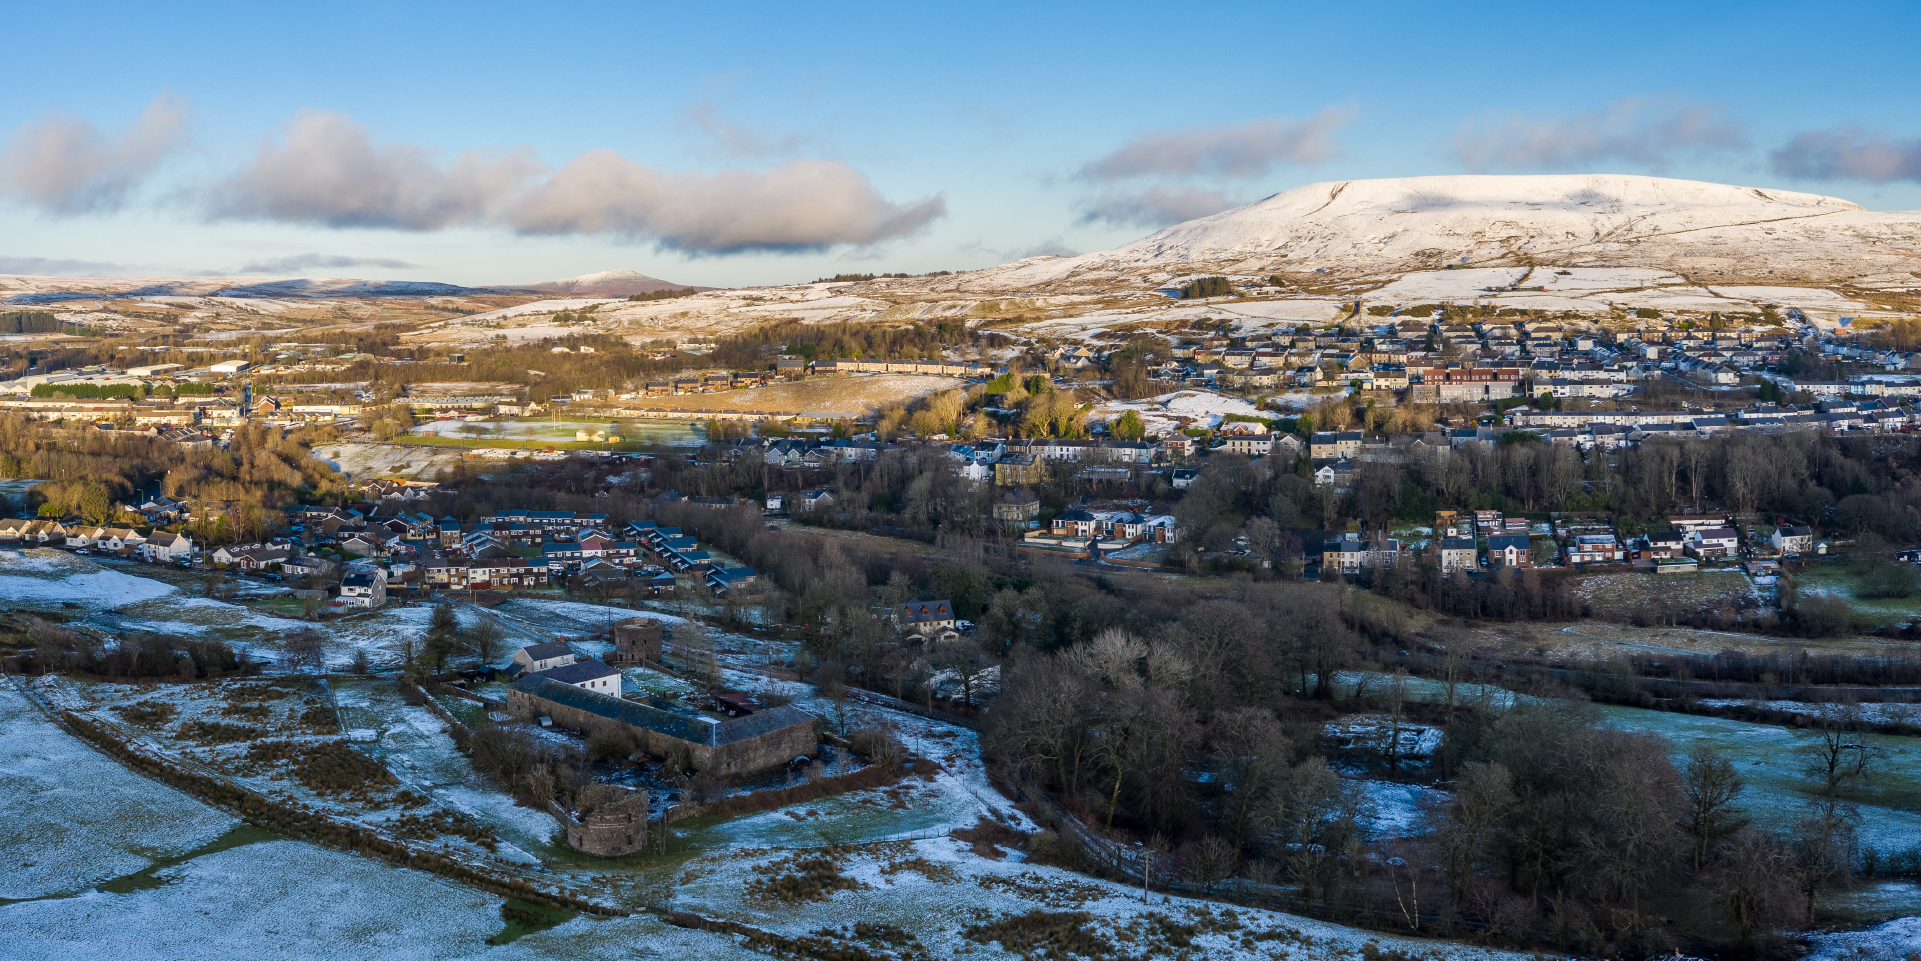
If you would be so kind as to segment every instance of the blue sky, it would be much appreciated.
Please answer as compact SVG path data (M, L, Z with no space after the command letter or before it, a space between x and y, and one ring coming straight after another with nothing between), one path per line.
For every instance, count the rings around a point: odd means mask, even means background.
M1921 27L1921 7L1889 3L1616 3L1564 14L1554 4L967 4L963 5L627 4L34 5L9 11L9 59L0 85L0 273L296 273L506 285L624 267L683 283L735 286L802 281L837 272L978 268L1034 253L1106 249L1164 225L1313 181L1453 173L1618 172L1652 174L1826 193L1879 209L1921 209L1921 67L1901 44Z

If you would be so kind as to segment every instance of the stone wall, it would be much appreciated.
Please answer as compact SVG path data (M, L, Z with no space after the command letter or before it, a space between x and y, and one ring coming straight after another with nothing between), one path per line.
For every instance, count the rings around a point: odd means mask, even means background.
M639 665L651 662L656 664L660 662L664 634L662 621L645 617L631 619L614 625L613 631L615 647L606 654L604 659L609 665L620 666Z
M575 816L566 820L567 843L576 850L602 857L618 857L633 853L644 846L647 836L648 800L646 793L612 785L592 784L582 790Z
M726 775L751 773L783 765L800 756L814 756L818 745L817 725L810 722L781 726L752 736L729 739L717 744L688 740L642 726L629 724L518 690L509 691L508 712L519 718L549 717L557 726L589 736L606 731L625 732L637 738L646 754L664 758L682 758L693 770Z

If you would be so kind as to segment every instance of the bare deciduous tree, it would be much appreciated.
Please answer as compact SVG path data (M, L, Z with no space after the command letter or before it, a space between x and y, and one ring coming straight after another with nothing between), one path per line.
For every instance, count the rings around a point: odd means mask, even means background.
M1744 782L1731 761L1709 748L1699 748L1689 754L1682 771L1683 787L1688 803L1688 830L1694 841L1694 868L1698 873L1706 865L1712 847L1745 827L1749 823L1737 803L1744 789Z

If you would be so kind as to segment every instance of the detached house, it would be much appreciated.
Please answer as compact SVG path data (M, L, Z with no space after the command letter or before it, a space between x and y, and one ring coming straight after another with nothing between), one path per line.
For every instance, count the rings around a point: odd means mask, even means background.
M1606 563L1617 563L1626 559L1626 553L1613 534L1595 534L1593 535L1576 535L1568 549L1567 558L1569 564Z
M1729 527L1701 529L1694 534L1694 545L1698 553L1704 557L1716 556L1729 557L1734 555L1738 548L1738 535L1735 529Z
M1770 544L1778 551L1785 553L1798 553L1811 551L1814 543L1814 536L1810 527L1777 527L1771 535Z
M341 583L339 599L344 605L368 609L380 607L386 603L386 573L378 568L368 569L357 569L345 575Z
M243 548L223 547L215 551L211 559L216 566L229 566L242 571L257 571L266 570L279 565L289 558L289 552L280 548L270 548L257 545Z
M530 673L548 670L552 668L575 663L576 655L570 646L563 642L550 642L523 647L514 654L513 662L524 671Z
M1488 558L1491 566L1510 567L1531 567L1531 550L1528 536L1524 534L1507 534L1503 535L1490 536L1488 540Z
M901 628L924 632L942 629L955 629L957 622L950 600L927 600L908 602L897 611L896 620Z
M186 559L192 555L194 548L191 539L186 535L163 531L157 531L136 549L136 553L144 559L156 562L169 562Z

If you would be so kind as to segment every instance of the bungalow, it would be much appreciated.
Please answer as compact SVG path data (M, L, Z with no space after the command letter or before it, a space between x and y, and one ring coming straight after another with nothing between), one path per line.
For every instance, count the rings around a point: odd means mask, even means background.
M244 548L223 547L215 551L211 558L216 566L229 566L242 571L256 571L265 570L280 565L290 557L289 551L279 548L270 548L257 545Z
M726 568L714 567L707 572L706 581L708 587L718 595L743 594L755 594L761 591L756 572L750 568Z
M282 562L282 571L297 576L318 576L326 573L334 566L332 562L324 558L310 555L304 556L291 556Z
M149 561L158 562L170 562L190 557L194 549L192 541L187 535L163 531L155 531L137 550L138 555Z
M385 543L381 537L370 532L353 534L338 543L339 549L344 552L364 557L375 557L386 549Z
M527 673L534 673L565 665L570 665L576 663L576 655L570 646L563 642L549 642L522 647L516 652L512 662Z
M67 529L64 546L70 548L90 548L95 546L97 540L104 528L89 526L75 526Z

